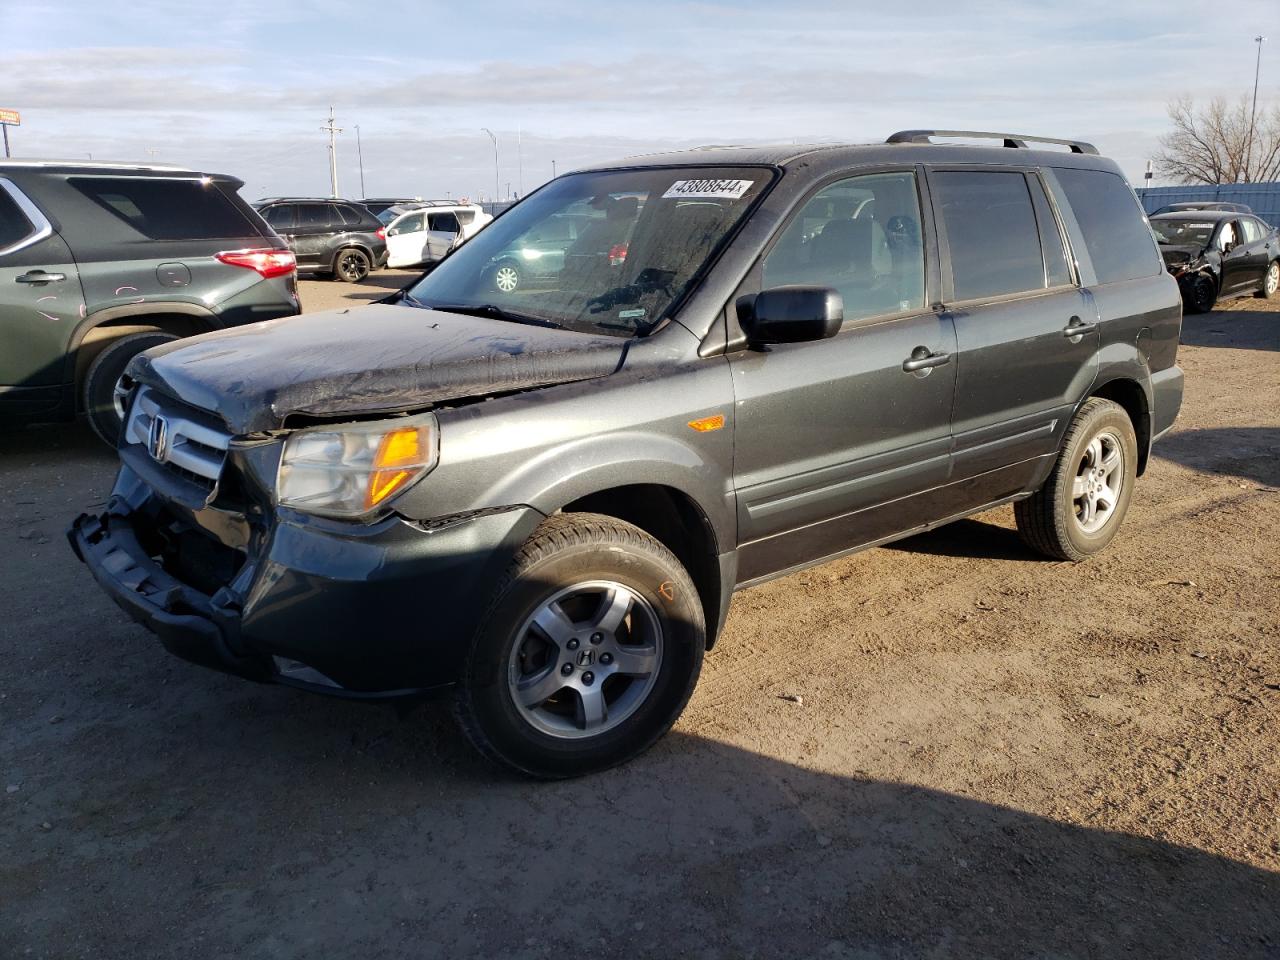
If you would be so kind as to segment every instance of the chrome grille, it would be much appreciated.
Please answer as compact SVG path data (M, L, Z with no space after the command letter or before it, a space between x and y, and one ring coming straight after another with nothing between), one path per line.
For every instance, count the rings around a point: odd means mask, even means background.
M212 488L218 481L231 437L226 432L199 420L194 412L144 387L139 387L130 409L125 431L126 442L139 444L153 460L193 481Z

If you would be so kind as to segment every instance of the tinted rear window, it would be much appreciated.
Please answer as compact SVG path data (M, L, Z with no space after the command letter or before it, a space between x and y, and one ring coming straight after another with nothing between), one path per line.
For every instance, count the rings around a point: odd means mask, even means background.
M27 237L33 232L34 228L13 199L5 190L0 189L0 249L3 249Z
M1156 275L1164 269L1136 197L1121 176L1104 171L1057 168L1052 171L1060 183L1082 232L1099 284Z
M1045 288L1045 268L1031 196L1024 175L1019 172L940 172L931 177L941 210L943 227L948 241L956 300L981 299L1036 290Z
M72 177L68 183L88 198L151 240L215 239L255 237L261 232L212 181L126 177Z
M342 218L348 226L360 226L365 222L365 218L355 207L348 205L338 205L337 209L340 211Z

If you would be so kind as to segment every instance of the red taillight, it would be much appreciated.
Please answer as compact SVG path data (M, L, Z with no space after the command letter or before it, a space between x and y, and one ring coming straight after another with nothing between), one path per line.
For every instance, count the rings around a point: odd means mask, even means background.
M609 262L611 266L618 266L624 264L628 251L628 244L625 242L613 245L610 249L608 253Z
M293 253L287 250L265 249L243 249L245 250L226 251L215 254L216 259L227 264L254 270L266 279L283 276L292 273L296 268L296 259Z
M378 228L376 231L376 236L380 239L385 239L386 233L386 228Z

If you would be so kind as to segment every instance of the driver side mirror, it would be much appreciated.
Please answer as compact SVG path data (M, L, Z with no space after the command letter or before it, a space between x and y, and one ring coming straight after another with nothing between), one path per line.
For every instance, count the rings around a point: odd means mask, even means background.
M735 304L738 320L750 343L758 344L809 342L833 337L839 332L843 319L843 298L837 290L827 287L792 285L764 290L757 294L740 297Z

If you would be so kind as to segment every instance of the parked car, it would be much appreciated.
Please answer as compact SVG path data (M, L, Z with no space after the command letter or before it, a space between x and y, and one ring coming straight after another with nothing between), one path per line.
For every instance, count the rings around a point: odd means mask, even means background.
M416 203L422 198L366 198L359 201L358 202L376 216L392 206Z
M388 225L404 213L416 210L431 209L438 213L451 213L456 217L463 239L468 239L494 218L485 212L476 204L457 203L450 201L416 201L411 203L398 204L383 210L378 216L381 222Z
M0 159L0 421L11 424L65 420L84 413L95 431L114 446L122 412L115 386L130 359L145 348L193 334L299 313L293 256L285 245L236 193L242 182L232 177L166 166Z
M1253 210L1246 204L1218 201L1185 201L1166 205L1154 211L1153 216L1168 213L1195 211L1219 211L1252 214Z
M936 144L930 131L905 131L881 145L710 149L631 159L562 176L531 194L390 302L278 322L250 333L224 332L148 351L131 364L121 470L106 510L75 520L70 541L103 588L178 655L243 677L361 699L449 694L467 735L488 757L538 777L564 777L604 768L642 752L668 729L690 698L705 651L720 633L735 590L1012 501L1023 539L1046 557L1079 562L1115 538L1155 441L1173 426L1184 380L1176 361L1182 305L1133 193L1116 166L1087 144L1063 141L1070 151L1028 149L1026 137L988 133L1005 147ZM550 285L493 290L490 264L583 207L604 212L597 235Z
M430 208L416 208L402 213L390 222L386 229L388 256L387 265L392 268L403 268L434 264L444 257L460 239L462 227L454 210L438 210Z
M508 295L531 285L556 283L566 266L584 258L591 262L603 255L616 267L625 261L630 232L639 215L642 198L633 195L615 194L591 198L550 216L537 229L521 236L496 254L485 269L492 289Z
M284 238L297 258L297 269L352 283L361 282L374 270L385 265L387 255L384 226L365 207L350 201L321 198L271 198L258 201L254 206L271 227Z
M1168 270L1177 278L1186 309L1194 314L1210 311L1219 298L1252 294L1264 298L1274 298L1280 285L1280 233L1254 216L1219 210L1200 210L1152 215L1149 220Z

